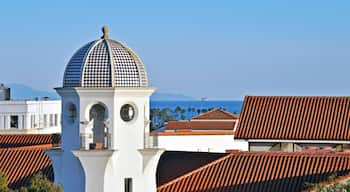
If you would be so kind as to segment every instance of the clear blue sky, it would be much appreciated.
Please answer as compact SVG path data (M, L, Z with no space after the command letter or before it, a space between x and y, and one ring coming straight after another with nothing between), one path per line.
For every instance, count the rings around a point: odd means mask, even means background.
M151 84L161 92L180 93L198 98L205 97L212 99L239 99L246 95L350 95L350 1L308 0L296 0L286 1L278 0L236 1L232 0L220 1L207 0L145 1L121 1L113 0L109 1L45 0L22 1L13 0L2 2L0 8L0 81L7 83L13 82L26 84L38 89L47 90L61 86L64 69L73 52L86 43L101 36L100 29L102 25L109 25L111 38L124 42L137 52L147 67Z

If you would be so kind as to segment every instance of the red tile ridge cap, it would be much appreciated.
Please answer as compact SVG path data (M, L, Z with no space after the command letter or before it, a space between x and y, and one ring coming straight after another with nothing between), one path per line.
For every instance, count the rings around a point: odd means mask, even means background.
M195 169L188 173L174 179L170 181L165 183L157 188L157 190L159 190L168 186L182 179L190 176L202 170L212 166L231 157L233 155L231 154L227 154L227 155L222 157L207 164Z
M226 114L231 116L236 119L239 119L239 115L237 114L231 113L227 111L220 109L219 108L220 111Z

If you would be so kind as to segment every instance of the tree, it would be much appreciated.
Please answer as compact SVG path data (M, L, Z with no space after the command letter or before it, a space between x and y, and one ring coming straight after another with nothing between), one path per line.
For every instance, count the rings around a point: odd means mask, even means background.
M176 116L178 119L179 115L179 114L182 110L180 106L177 106L175 109Z
M197 110L194 108L195 107L191 108L192 113L193 113Z
M151 117L151 130L154 130L158 128L158 121L157 117L159 117L160 109L158 108L152 108L150 112L151 112L150 117L151 115L150 119Z
M175 112L178 113L182 110L180 106L178 106L175 108Z
M61 185L56 185L47 179L42 173L34 175L30 182L30 184L28 187L24 187L19 190L19 192L63 192L63 189Z
M310 191L321 192L345 192L350 191L350 182L349 180L343 181L335 182L336 176L337 178L336 174L332 174L334 175L330 175L327 179L330 184L326 185L328 184L322 182L318 183L305 183L305 185L306 189Z
M10 190L7 185L7 176L4 174L0 172L0 192L10 192Z

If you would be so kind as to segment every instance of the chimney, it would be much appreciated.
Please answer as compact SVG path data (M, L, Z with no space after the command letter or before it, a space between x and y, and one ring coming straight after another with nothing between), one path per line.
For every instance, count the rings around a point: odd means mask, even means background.
M2 83L0 83L0 101L6 101L11 99L10 88L4 87L6 86Z

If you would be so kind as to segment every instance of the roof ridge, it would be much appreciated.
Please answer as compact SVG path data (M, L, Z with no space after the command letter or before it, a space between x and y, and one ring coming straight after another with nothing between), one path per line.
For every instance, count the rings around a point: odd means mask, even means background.
M193 119L200 117L209 113L215 111L219 110L219 108L215 108L213 109L198 115L192 118Z
M226 114L231 116L235 118L239 118L239 115L233 113L227 112L229 111L222 110L220 109L221 112L226 113Z
M231 157L233 156L232 154L228 154L224 156L209 163L199 167L185 174L170 181L165 183L157 188L157 190L164 188L178 181L183 179L184 178L188 177L202 170L212 166Z

